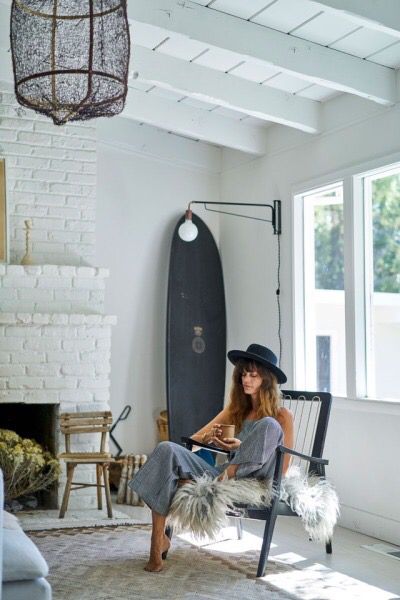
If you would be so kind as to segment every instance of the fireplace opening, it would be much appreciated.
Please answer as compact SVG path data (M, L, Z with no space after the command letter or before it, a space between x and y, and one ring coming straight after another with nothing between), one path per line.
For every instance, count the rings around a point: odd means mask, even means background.
M37 442L46 450L50 452L55 456L58 454L59 442L59 436L57 427L59 407L57 404L37 404L15 403L0 403L0 428L12 430L22 437L34 439ZM40 491L33 495L37 498L38 504L37 508L46 509L54 509L58 508L58 482L56 481L46 490Z

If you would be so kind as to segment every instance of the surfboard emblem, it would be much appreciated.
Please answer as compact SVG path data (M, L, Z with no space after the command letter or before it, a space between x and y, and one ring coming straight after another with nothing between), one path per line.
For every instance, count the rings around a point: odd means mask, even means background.
M192 341L192 348L194 352L198 354L202 354L205 350L206 346L204 339L201 337L203 333L203 328L200 326L194 326L194 330L195 336Z

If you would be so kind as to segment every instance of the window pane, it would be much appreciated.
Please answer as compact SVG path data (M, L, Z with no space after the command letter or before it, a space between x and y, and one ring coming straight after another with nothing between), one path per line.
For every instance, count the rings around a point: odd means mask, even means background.
M370 352L369 368L373 370L373 376L369 378L368 395L381 398L400 398L400 389L397 372L400 364L400 172L397 168L397 172L393 171L366 178L365 184L366 200L366 208L370 213L370 233L373 260L371 261L372 275L370 279Z
M304 245L305 267L305 335L306 381L307 388L320 391L328 391L339 396L346 396L346 372L344 280L344 253L343 189L341 184L304 195Z

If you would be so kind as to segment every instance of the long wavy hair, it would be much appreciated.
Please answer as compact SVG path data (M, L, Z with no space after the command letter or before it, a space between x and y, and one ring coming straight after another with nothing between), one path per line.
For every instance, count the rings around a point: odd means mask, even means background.
M261 386L258 393L259 395L258 409L256 415L257 420L269 416L277 418L280 407L281 394L276 376L265 367L258 363L240 359L236 364L233 374L228 407L232 424L235 424L235 429L237 433L241 431L243 423L252 408L251 395L245 394L242 383L242 375L244 371L250 372L255 370L262 378Z

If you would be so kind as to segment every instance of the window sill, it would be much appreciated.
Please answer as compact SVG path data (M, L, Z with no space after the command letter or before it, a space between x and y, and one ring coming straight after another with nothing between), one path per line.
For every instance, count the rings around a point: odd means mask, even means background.
M361 398L354 398L334 396L333 407L342 410L351 410L363 412L369 412L383 414L389 414L400 415L400 399L383 399Z

